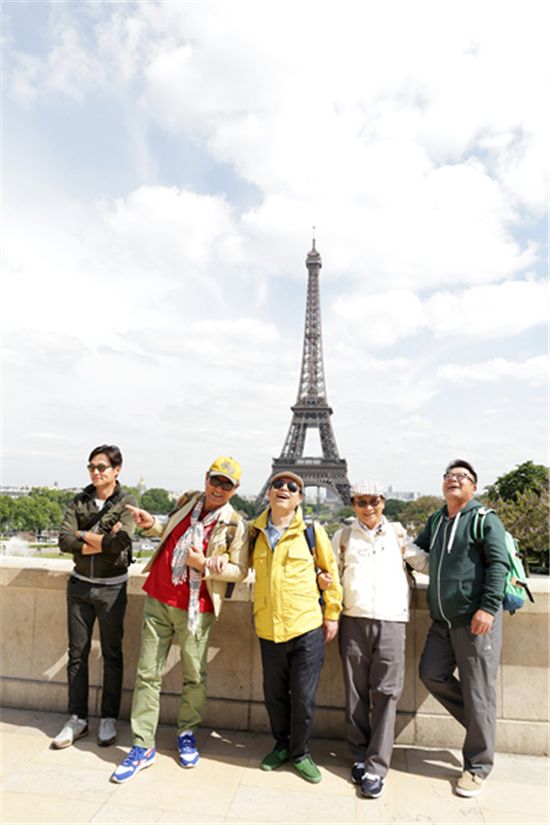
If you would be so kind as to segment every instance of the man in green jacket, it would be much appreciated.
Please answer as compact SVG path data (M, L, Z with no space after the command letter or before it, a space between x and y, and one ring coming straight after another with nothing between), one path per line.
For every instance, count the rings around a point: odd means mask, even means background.
M443 493L446 503L441 510L431 516L414 543L430 553L428 599L432 622L420 663L420 677L428 689L466 730L463 752L463 772L455 788L457 794L466 797L477 796L493 766L496 729L496 679L502 640L502 602L509 563L505 543L505 531L500 519L492 512L486 514L482 541L474 540L473 525L476 512L482 504L474 498L477 487L477 475L470 463L461 459L450 462L443 476ZM453 674L458 669L458 680Z

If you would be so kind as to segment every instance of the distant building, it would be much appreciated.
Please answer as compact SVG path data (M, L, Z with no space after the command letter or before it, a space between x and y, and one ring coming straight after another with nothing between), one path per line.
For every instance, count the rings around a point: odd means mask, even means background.
M390 498L405 501L413 501L417 499L422 496L422 493L415 491L398 491L394 490L391 484L387 489L387 490L384 494L386 499Z
M28 495L31 491L31 486L24 486L20 487L14 486L0 486L0 495L5 496L12 498L19 498L23 496Z

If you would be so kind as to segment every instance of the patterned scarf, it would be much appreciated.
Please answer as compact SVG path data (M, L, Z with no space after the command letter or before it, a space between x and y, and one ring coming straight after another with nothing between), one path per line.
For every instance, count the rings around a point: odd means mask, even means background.
M187 567L186 560L190 546L202 551L204 540L205 528L217 520L220 514L221 508L209 512L201 522L199 518L204 504L204 494L198 500L191 514L190 525L181 537L173 551L172 562L172 583L176 585L181 584L187 577L187 568L189 572L189 587L188 628L195 635L198 628L199 616L199 595L202 579L202 573L191 567Z

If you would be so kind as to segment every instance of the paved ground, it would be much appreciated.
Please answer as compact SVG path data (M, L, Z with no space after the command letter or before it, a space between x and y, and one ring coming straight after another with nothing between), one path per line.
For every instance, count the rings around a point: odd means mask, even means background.
M456 751L397 747L383 797L375 801L363 799L349 780L349 764L344 743L314 739L311 750L322 770L324 780L317 786L309 785L286 766L271 774L258 769L261 757L271 749L271 739L264 735L202 729L199 738L201 761L194 770L184 770L177 764L174 729L161 726L157 743L160 752L156 763L122 786L108 782L110 773L130 748L129 724L121 723L119 744L108 748L98 748L95 739L97 720L92 719L90 735L64 751L50 750L50 742L66 718L59 714L7 709L3 712L2 735L2 789L0 822L4 825L14 823L199 823L436 823L548 823L549 762L546 758L500 754L491 778L479 798L468 800L452 794L454 781L461 771Z

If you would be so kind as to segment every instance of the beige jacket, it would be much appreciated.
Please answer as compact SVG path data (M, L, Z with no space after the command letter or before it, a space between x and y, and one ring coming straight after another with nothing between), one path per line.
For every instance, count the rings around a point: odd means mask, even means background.
M216 574L205 571L204 575L208 591L212 601L216 618L219 618L228 583L243 581L248 571L248 526L244 520L228 502L221 509L220 515L211 533L207 547L206 556L227 555L228 563L222 573ZM184 494L178 501L178 508L169 518L165 525L156 517L152 527L143 533L148 537L163 536L154 554L143 569L143 573L148 573L162 550L166 540L175 527L191 512L202 492L191 491Z

